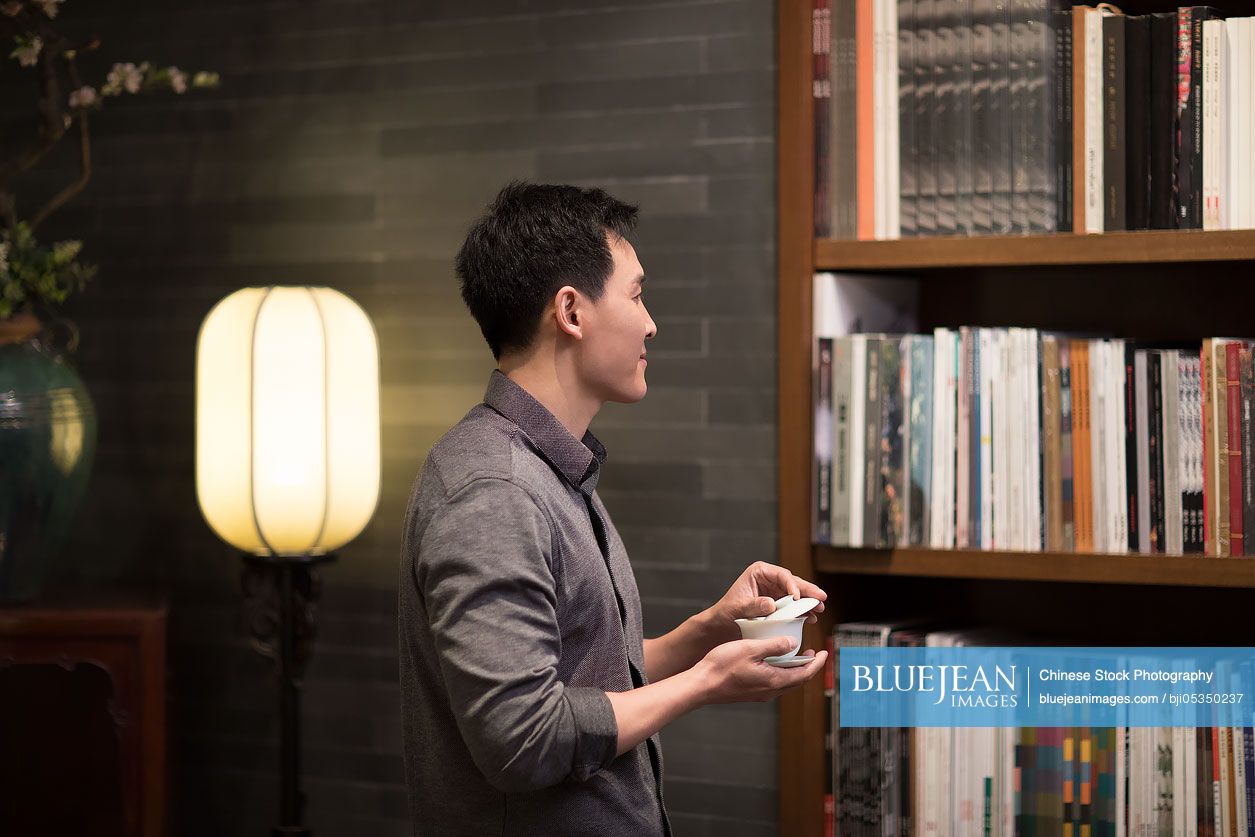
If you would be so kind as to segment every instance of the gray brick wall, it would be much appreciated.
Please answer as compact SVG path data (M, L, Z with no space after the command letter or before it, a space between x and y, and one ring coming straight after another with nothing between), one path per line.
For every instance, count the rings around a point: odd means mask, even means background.
M199 322L218 298L246 284L329 284L358 299L376 323L382 348L383 494L374 522L325 574L325 604L305 697L308 820L318 835L409 834L400 760L394 610L400 519L409 486L431 442L481 396L492 359L458 298L450 262L467 224L505 181L514 177L602 186L643 206L638 252L650 278L647 299L661 332L651 348L650 395L638 406L609 405L593 424L612 454L601 492L628 544L642 589L647 630L658 635L717 597L747 562L774 556L774 16L767 0L652 2L581 0L165 2L135 0L97 4L70 0L62 14L67 30L99 32L106 46L88 65L126 58L218 70L225 84L218 92L113 102L97 119L96 176L87 193L48 227L47 234L81 236L102 272L94 287L68 307L83 332L79 363L99 406L101 436L94 483L60 579L65 584L120 579L163 585L174 591L172 641L175 834L265 834L276 808L274 691L269 667L249 649L240 616L237 558L206 527L197 511L193 478L194 345ZM775 830L775 715L770 705L705 708L673 724L664 734L670 808L679 835L769 835ZM24 129L11 70L0 81L0 137ZM45 192L66 176L65 166L29 178L27 189Z

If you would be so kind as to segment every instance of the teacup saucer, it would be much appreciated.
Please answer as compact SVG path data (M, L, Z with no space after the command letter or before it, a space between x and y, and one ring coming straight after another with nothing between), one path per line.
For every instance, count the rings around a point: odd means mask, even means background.
M798 667L806 664L814 660L814 656L771 656L764 658L764 662L779 667Z

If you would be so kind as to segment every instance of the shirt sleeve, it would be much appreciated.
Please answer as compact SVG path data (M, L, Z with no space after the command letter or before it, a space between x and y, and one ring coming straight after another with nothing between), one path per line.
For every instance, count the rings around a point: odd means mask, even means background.
M435 513L422 535L415 570L453 714L472 758L489 783L503 791L533 791L565 781L583 781L612 762L617 748L617 725L608 696L598 688L565 686L556 675L562 645L557 620L556 586L551 567L551 528L545 515L526 491L503 478L477 478L454 494Z

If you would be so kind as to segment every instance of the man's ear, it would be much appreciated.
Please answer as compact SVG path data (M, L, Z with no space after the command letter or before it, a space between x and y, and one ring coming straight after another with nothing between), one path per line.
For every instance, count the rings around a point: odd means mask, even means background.
M582 323L580 317L581 304L583 300L581 296L573 287L565 286L555 294L555 318L559 328L568 335L577 339L582 339Z

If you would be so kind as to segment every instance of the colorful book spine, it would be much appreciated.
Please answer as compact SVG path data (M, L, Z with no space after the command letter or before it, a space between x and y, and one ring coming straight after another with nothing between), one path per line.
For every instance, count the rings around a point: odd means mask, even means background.
M874 102L875 82L873 70L874 23L874 0L855 0L856 81L857 135L857 237L861 240L872 240L875 236L875 123Z
M1230 555L1238 557L1248 554L1244 547L1244 505L1243 501L1242 422L1241 376L1240 353L1242 345L1236 342L1229 342L1225 347L1227 426L1229 436L1226 466L1228 470L1229 487Z

